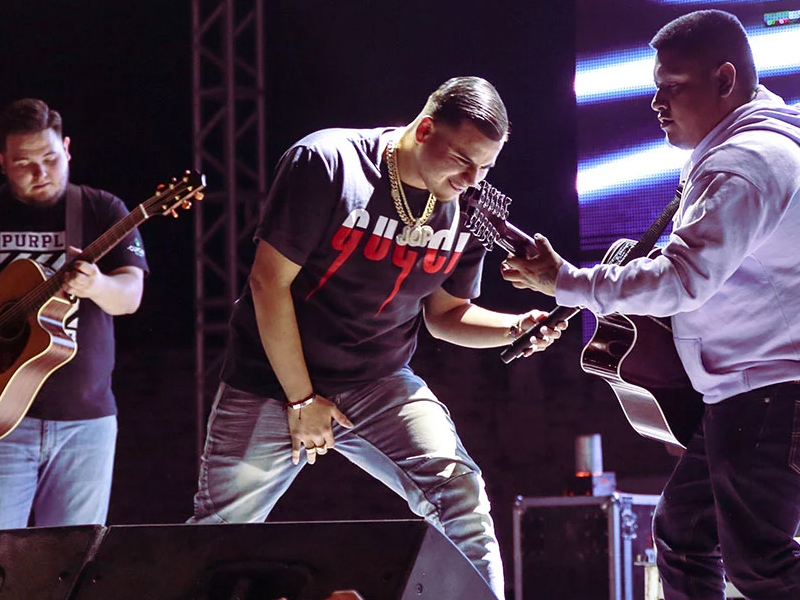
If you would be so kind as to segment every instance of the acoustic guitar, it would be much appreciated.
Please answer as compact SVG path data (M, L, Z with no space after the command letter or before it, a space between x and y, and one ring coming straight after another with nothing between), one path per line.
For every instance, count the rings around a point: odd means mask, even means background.
M65 330L65 323L78 308L77 300L68 297L62 290L71 263L66 264L53 273L47 272L43 266L31 259L16 259L0 272L0 439L12 431L27 413L37 394L49 376L72 359L77 351L77 345ZM178 216L177 209L189 209L192 199L202 200L201 192L205 187L205 177L200 173L187 171L185 175L159 187L154 195L116 222L73 259L93 263L110 251L132 231L146 220L157 214Z
M596 316L596 330L581 353L581 367L586 372L600 377L610 385L629 423L642 436L684 449L702 418L704 406L701 395L692 388L675 348L669 321L655 317L614 314ZM511 199L485 181L478 186L470 188L461 195L460 202L468 230L490 251L497 245L515 256L534 258L538 252L534 239L507 221ZM537 335L540 328L570 319L580 312L579 308L557 306L547 317L501 352L501 358L507 363L523 354L531 335ZM621 264L637 242L620 238L609 249L601 262L607 264ZM655 257L661 251L656 248L648 256Z

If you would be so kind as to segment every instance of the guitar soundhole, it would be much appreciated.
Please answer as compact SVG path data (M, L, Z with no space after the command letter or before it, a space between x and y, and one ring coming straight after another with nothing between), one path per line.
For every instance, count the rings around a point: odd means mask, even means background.
M8 323L0 323L0 372L7 370L17 359L24 349L30 334L30 324L24 319L13 320ZM13 306L14 302L9 302L0 307L0 319Z

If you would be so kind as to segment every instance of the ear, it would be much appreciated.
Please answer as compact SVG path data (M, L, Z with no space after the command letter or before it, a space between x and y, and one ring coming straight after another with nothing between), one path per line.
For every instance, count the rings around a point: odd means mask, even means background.
M71 160L71 155L69 151L71 140L69 137L64 137L63 140L63 145L66 157L68 161Z
M729 62L725 62L717 68L717 72L715 73L715 77L719 83L719 92L721 97L729 97L732 93L736 85L737 75L735 66Z
M434 126L434 122L432 116L424 115L420 120L415 130L415 138L418 143L422 143L429 137L433 130Z

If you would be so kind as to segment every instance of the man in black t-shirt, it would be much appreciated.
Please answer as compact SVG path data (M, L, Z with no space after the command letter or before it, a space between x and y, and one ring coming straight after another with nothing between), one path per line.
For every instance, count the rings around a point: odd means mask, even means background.
M505 106L491 83L475 76L451 79L430 96L422 112L410 125L363 130L329 129L311 134L290 148L281 161L256 233L257 250L249 281L235 307L220 390L212 410L192 522L262 522L302 468L333 448L404 497L412 511L442 530L472 562L498 597L504 597L503 569L481 471L462 446L446 408L409 366L422 322L437 337L468 347L493 347L510 343L510 335L531 326L546 313L502 314L480 308L470 301L479 295L484 250L461 221L457 198L467 187L477 185L495 163L509 132ZM545 338L532 347L541 351L560 333L544 328Z
M65 274L63 288L46 294L40 309L27 303L35 286L128 213L123 202L107 192L69 183L70 138L63 137L61 116L40 100L24 99L10 104L0 116L0 164L8 182L0 187L0 304L5 308L22 308L21 316L0 324L0 386L0 529L105 523L109 502L117 428L115 400L111 388L114 354L113 316L132 313L139 307L147 265L140 236L134 228L96 264L76 260ZM49 358L74 355L69 361L54 370ZM29 407L21 421L15 407ZM41 339L50 340L48 348L38 347Z

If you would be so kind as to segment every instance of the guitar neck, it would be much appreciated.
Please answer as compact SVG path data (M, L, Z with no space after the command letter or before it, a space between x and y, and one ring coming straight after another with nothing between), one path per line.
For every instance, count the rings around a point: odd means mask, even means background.
M118 220L116 223L82 251L75 259L91 263L96 262L104 256L136 228L144 222L148 217L144 210L140 206L124 217Z
M496 244L508 252L518 257L528 259L534 258L539 253L534 239L511 223L506 221L502 231L495 241Z

